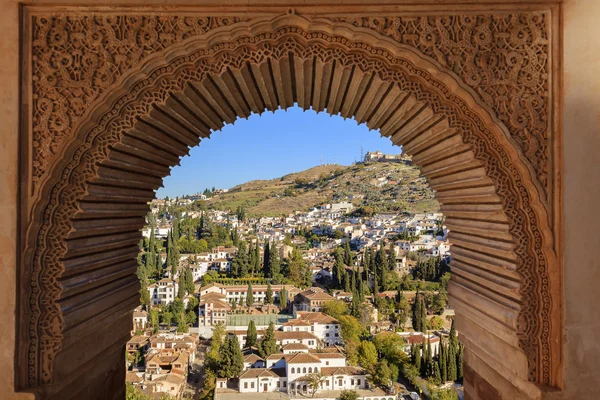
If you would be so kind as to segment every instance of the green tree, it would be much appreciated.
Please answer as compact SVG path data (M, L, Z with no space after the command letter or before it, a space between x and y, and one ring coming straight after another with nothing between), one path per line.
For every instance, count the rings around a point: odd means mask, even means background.
M182 273L181 275L178 283L177 298L181 300L185 297L186 291L185 289L186 287L185 279Z
M165 311L167 312L163 312L161 316L161 322L169 327L171 326L173 315L171 312Z
M358 363L364 368L370 371L374 371L373 369L377 363L378 359L378 354L375 346L372 342L368 341L361 341L358 350Z
M395 246L394 241L391 241L389 249L388 262L388 266L390 271L395 271L396 267L397 267L396 256Z
M415 345L414 350L414 365L418 372L419 371L421 370L422 358L422 347L419 345Z
M337 319L343 315L348 314L348 307L345 301L339 300L326 301L322 308L322 312L332 317Z
M358 400L360 396L359 395L355 390L343 390L340 394L337 400Z
M375 383L379 386L386 388L391 388L393 384L394 380L393 373L387 360L383 358L377 365L376 370L376 374L374 376ZM397 367L396 369L396 376L397 374Z
M344 264L348 266L352 266L354 263L354 257L352 252L350 248L350 244L349 240L346 240L344 246L344 257L343 255L344 260Z
M150 400L151 398L139 390L139 388L130 383L126 383L126 395L125 399L128 400Z
M276 352L278 349L274 331L274 323L270 322L265 335L259 345L259 352L261 357L265 358Z
M219 372L219 376L229 378L237 378L243 370L243 356L239 344L239 342L236 335L231 335L226 338L224 342Z
M280 263L277 246L274 242L270 249L269 254L269 278L278 279L280 278L281 268Z
M158 332L159 328L159 311L156 309L151 309L149 313L150 319L150 324L152 328L153 333L154 333Z
M224 340L226 333L225 327L221 322L215 325L208 352L207 353L205 361L205 366L216 374L221 363L221 347L223 346Z
M255 320L250 320L247 331L246 340L244 347L249 347L256 346L257 344L257 334L256 327L254 321Z
M390 364L399 364L406 361L406 356L403 350L405 344L402 338L394 332L383 332L374 336L373 341L374 344L380 357L386 358Z
M456 381L458 377L457 372L457 361L456 348L450 343L449 347L448 348L448 360L447 379L450 381Z
M144 307L148 308L150 305L151 300L147 286L147 282L144 278L144 280L141 284L140 295L140 302Z
M343 255L341 249L337 247L335 254L335 261L332 273L332 283L334 288L340 289L342 286L343 277L345 270L343 259Z
M246 302L247 307L251 307L254 303L254 297L252 287L250 282L248 285L247 291Z
M385 291L387 288L387 281L388 263L384 245L382 243L375 257L376 272L378 275L378 281L381 290Z
M273 293L270 282L269 282L267 286L267 288L265 296L265 304L273 304Z
M267 241L265 244L263 258L263 274L265 278L267 278L271 276L270 267L270 243Z
M250 268L250 261L248 258L248 254L246 250L245 242L241 241L239 244L238 250L234 257L231 266L231 272L234 277L243 277L247 276Z
M325 378L324 377L321 372L314 372L306 375L306 381L308 382L309 390L312 398L315 394L319 389L322 385Z
M283 309L287 308L288 298L288 293L286 288L284 287L283 287L280 292L279 297L279 303L281 308Z
M425 333L428 329L427 314L427 308L424 299L421 298L420 302L421 302L420 308L421 314L420 322L421 321L420 331Z

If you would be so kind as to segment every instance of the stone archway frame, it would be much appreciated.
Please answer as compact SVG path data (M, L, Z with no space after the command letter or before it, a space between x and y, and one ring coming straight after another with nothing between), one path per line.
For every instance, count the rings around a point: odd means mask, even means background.
M64 286L56 279L65 272L63 258L83 249L66 246L77 238L73 217L82 219L86 211L78 204L81 199L90 195L89 182L100 178L97 163L109 162L114 154L108 151L107 145L116 146L122 138L123 131L136 128L136 120L130 120L123 125L119 135L110 138L108 132L100 128L120 117L122 110L162 74L167 75L188 61L172 64L179 56L185 57L215 45L217 49L210 56L227 53L228 49L218 43L233 43L236 37L263 35L256 43L246 42L252 46L270 41L269 34L280 29L296 28L285 33L300 40L306 32L347 39L345 43L330 41L341 47L363 42L366 46L356 51L366 60L403 68L408 77L407 83L423 86L422 92L441 98L446 97L441 104L454 103L457 115L470 120L474 131L469 138L463 131L462 138L468 145L455 142L451 145L470 147L455 154L451 148L441 147L435 151L448 151L450 155L464 155L465 160L456 162L479 163L471 172L483 166L486 172L484 177L475 172L468 178L480 183L493 183L495 190L491 193L483 194L467 185L463 192L452 193L452 184L461 190L461 184L443 175L434 183L437 175L431 173L433 187L440 193L451 193L439 201L452 213L452 205L460 204L456 198L487 196L490 203L499 197L504 211L487 221L490 230L504 229L494 225L494 221L510 227L503 238L476 238L469 243L487 251L486 255L506 256L507 271L513 263L521 277L519 284L503 288L514 297L511 301L523 302L524 306L518 315L501 317L496 313L496 321L512 327L517 341L508 338L507 342L520 345L529 363L528 372L531 381L551 386L557 385L554 361L560 352L556 336L560 323L560 308L549 294L557 290L549 288L549 282L555 283L557 264L553 250L552 231L547 224L547 213L539 198L532 168L514 143L506 129L494 118L492 113L457 76L413 49L365 29L317 18L311 19L291 15L283 17L261 19L216 29L209 34L192 38L148 58L137 70L127 74L114 86L116 90L106 94L76 129L75 139L59 153L64 156L51 169L51 175L40 196L49 201L37 205L35 215L42 225L31 238L38 245L29 247L35 274L29 284L40 288L40 292L28 290L30 306L38 309L36 318L28 318L28 331L32 333L28 354L41 361L29 370L28 387L52 382L52 365L55 354L61 350L65 320L63 316L64 310L56 302L63 297ZM413 131L408 130L409 144L405 147L410 154L412 145L417 154L415 161L439 163L426 149L445 142L439 131L428 129L429 135L439 141L435 143L427 142L424 136L412 137ZM429 113L424 109L402 125L414 129L425 127L418 123L432 122L432 128L448 121L448 115ZM151 107L152 103L166 104L168 97L165 93L142 105L138 115L160 122ZM455 298L468 296L466 303L478 296L467 281L452 286L451 293ZM265 96L274 97L289 107L286 84L272 82L273 90ZM458 223L452 231L464 234L455 241L467 243L468 229ZM378 117L381 124L382 108L362 117ZM276 59L262 59L262 65L270 65L270 76ZM37 337L38 321L43 318L44 334ZM499 276L495 285L505 284L507 276ZM189 137L181 140L183 144L193 145L193 139ZM99 147L93 138L109 140ZM291 93L292 100L298 100L299 93ZM451 121L443 131L454 129ZM490 286L496 294L504 289ZM220 109L227 116L226 106L222 104ZM488 292L485 306L491 306ZM326 39L319 38L314 41L326 43ZM238 43L238 48L244 48L245 43ZM468 251L468 244L463 244L463 250ZM215 77L222 71L212 71ZM507 328L506 338L512 336ZM463 253L464 260L470 257Z

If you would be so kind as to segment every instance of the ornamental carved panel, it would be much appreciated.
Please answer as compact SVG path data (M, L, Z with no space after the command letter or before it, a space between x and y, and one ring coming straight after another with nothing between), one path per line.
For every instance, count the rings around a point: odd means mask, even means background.
M286 57L344 66L374 76L425 104L454 131L459 132L474 161L482 165L502 204L502 218L507 219L509 242L519 278L518 294L522 300L515 327L518 344L528 360L529 381L548 386L555 385L554 375L559 314L556 308L556 256L551 232L553 203L555 199L552 64L552 19L550 10L449 13L384 12L357 17L357 12L315 15L297 10L274 12L204 14L200 11L181 13L71 12L54 12L37 9L29 15L30 42L26 44L31 64L31 75L24 78L31 91L28 163L29 195L32 219L26 223L30 233L24 251L30 263L23 267L22 294L25 338L21 346L27 350L26 388L52 384L54 359L61 350L65 323L58 300L62 293L69 234L74 231L73 216L84 211L80 205L102 164L138 121L150 115L155 104L165 104L174 93L180 93L193 84L229 71L238 71L261 64L277 70ZM296 84L285 86L295 93L276 93L274 98L296 98ZM453 85L441 82L432 71L449 78ZM265 107L253 107L246 103L251 112L263 112ZM124 78L138 83L125 89ZM391 42L398 46L394 51L388 50Z

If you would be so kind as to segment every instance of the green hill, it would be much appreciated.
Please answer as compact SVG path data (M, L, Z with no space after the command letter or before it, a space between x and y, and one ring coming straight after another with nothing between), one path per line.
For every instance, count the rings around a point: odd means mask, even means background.
M357 207L368 206L379 212L393 211L423 212L436 211L440 208L434 197L434 193L428 186L426 179L421 176L418 168L403 163L383 162L375 162L350 166L332 165L317 166L301 172L290 174L271 180L255 180L231 188L228 192L214 196L207 204L209 208L225 210L235 210L240 205L245 207L250 216L277 216L299 210L303 211L320 204L328 202L350 201Z

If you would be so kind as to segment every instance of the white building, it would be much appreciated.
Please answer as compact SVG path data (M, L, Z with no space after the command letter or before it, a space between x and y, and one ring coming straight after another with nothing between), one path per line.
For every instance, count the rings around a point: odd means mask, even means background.
M175 299L177 295L178 289L178 282L167 278L164 278L155 283L148 286L148 290L151 303L154 307L160 304L165 305L172 303Z

